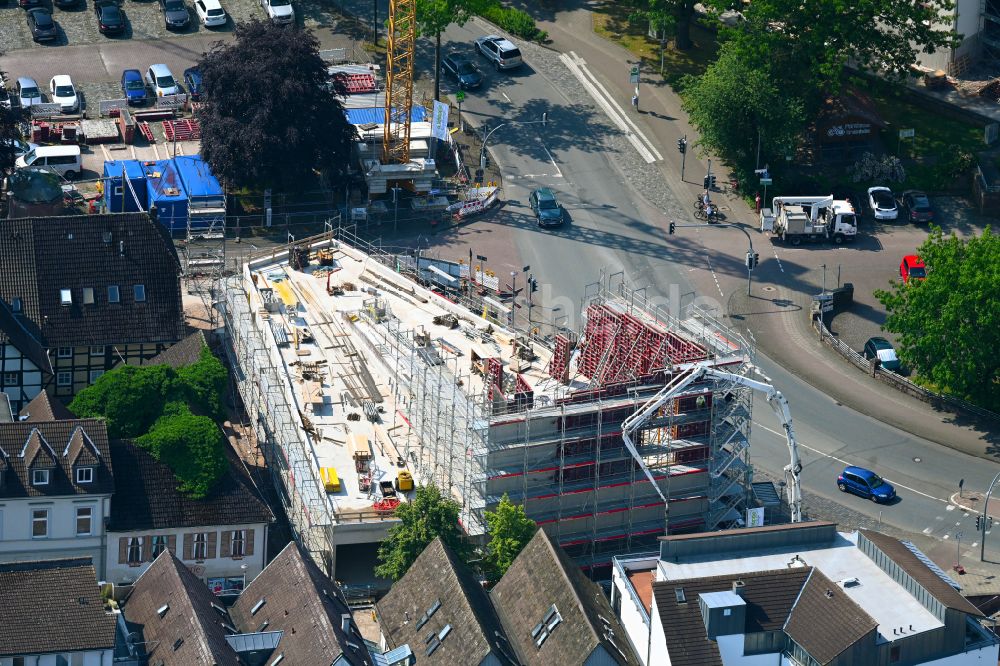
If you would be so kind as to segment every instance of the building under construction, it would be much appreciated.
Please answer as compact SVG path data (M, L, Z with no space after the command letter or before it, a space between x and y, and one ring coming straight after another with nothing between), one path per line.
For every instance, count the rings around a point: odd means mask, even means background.
M379 542L393 523L393 504L412 496L403 482L396 491L391 485L409 474L419 483L434 483L462 505L461 524L473 539L484 534L484 514L507 495L556 538L581 565L592 570L609 566L613 555L654 550L657 537L669 532L709 530L739 524L750 493L749 449L751 397L748 389L718 380L695 383L658 409L631 437L634 451L624 445L622 423L668 383L702 361L740 376L750 372L753 351L742 337L696 311L675 318L624 286L592 285L585 299L582 331L559 333L550 345L488 319L492 306L471 310L426 288L402 274L399 258L361 250L337 233L249 260L241 275L225 282L225 319L238 386L298 538L334 574L338 545ZM467 267L451 282L469 282Z

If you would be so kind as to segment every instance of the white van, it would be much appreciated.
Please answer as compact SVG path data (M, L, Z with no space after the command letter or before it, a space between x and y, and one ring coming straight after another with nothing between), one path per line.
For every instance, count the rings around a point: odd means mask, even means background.
M34 148L17 159L16 164L17 168L31 167L42 168L55 173L69 180L76 178L82 170L81 148L77 145L61 145L57 146L41 146Z

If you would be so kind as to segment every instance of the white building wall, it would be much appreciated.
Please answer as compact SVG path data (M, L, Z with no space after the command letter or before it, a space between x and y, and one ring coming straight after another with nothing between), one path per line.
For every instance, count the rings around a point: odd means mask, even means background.
M644 620L643 615L644 609L640 609L640 604L634 600L630 592L631 586L628 580L622 576L618 568L614 566L613 570L612 583L615 589L615 593L620 600L620 611L617 616L626 632L629 641L634 651L644 666L650 666L647 661L647 656L650 628Z
M24 656L24 666L57 666L59 656L65 658L67 666L113 666L113 650L92 650L67 653L60 654L30 655ZM0 657L0 666L13 666L13 657Z
M68 497L0 499L0 561L7 562L28 559L52 559L66 557L91 557L96 570L101 571L103 566L104 540L104 526L109 507L109 495L80 495ZM46 509L49 516L48 537L32 538L32 511ZM88 507L92 509L90 535L76 535L76 511L77 507Z
M23 355L13 345L8 344L0 346L0 361L4 375L0 373L0 390L8 394L15 414L26 404L41 392L43 380L42 374L37 365ZM12 384L6 384L6 373L19 373L19 382Z
M992 666L997 663L1000 658L1000 646L996 645L992 645L979 649L970 651L931 661L923 662L924 666Z
M652 606L650 614L651 619L649 648L645 663L651 666L671 666L671 661L667 648L664 630L662 626L656 606L655 595L652 600Z
M266 546L266 524L256 524L198 527L178 529L140 530L125 532L109 532L106 541L106 565L103 571L103 579L118 584L128 584L133 582L150 566L151 561L144 562L137 566L131 566L126 563L119 563L119 544L122 537L141 537L147 540L153 536L174 536L176 540L176 555L198 577L205 581L209 578L245 576L245 584L249 584L263 569ZM216 532L216 556L203 560L183 560L184 534ZM237 559L221 554L222 531L254 530L254 541L253 554Z
M780 653L770 653L757 655L743 656L745 639L743 633L724 636L718 636L716 640L724 666L774 666L778 661Z

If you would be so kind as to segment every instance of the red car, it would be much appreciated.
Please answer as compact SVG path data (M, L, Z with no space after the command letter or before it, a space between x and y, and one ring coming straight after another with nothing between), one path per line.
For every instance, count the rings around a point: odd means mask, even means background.
M904 283L907 284L910 279L918 280L922 280L926 279L926 268L924 263L917 255L908 255L903 257L901 262L899 271Z

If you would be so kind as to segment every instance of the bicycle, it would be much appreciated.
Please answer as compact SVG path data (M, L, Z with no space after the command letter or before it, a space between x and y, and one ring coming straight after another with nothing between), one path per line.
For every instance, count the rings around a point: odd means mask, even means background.
M711 224L719 222L724 219L720 212L716 208L712 208L709 212L704 209L696 210L694 216L696 219L706 221Z

